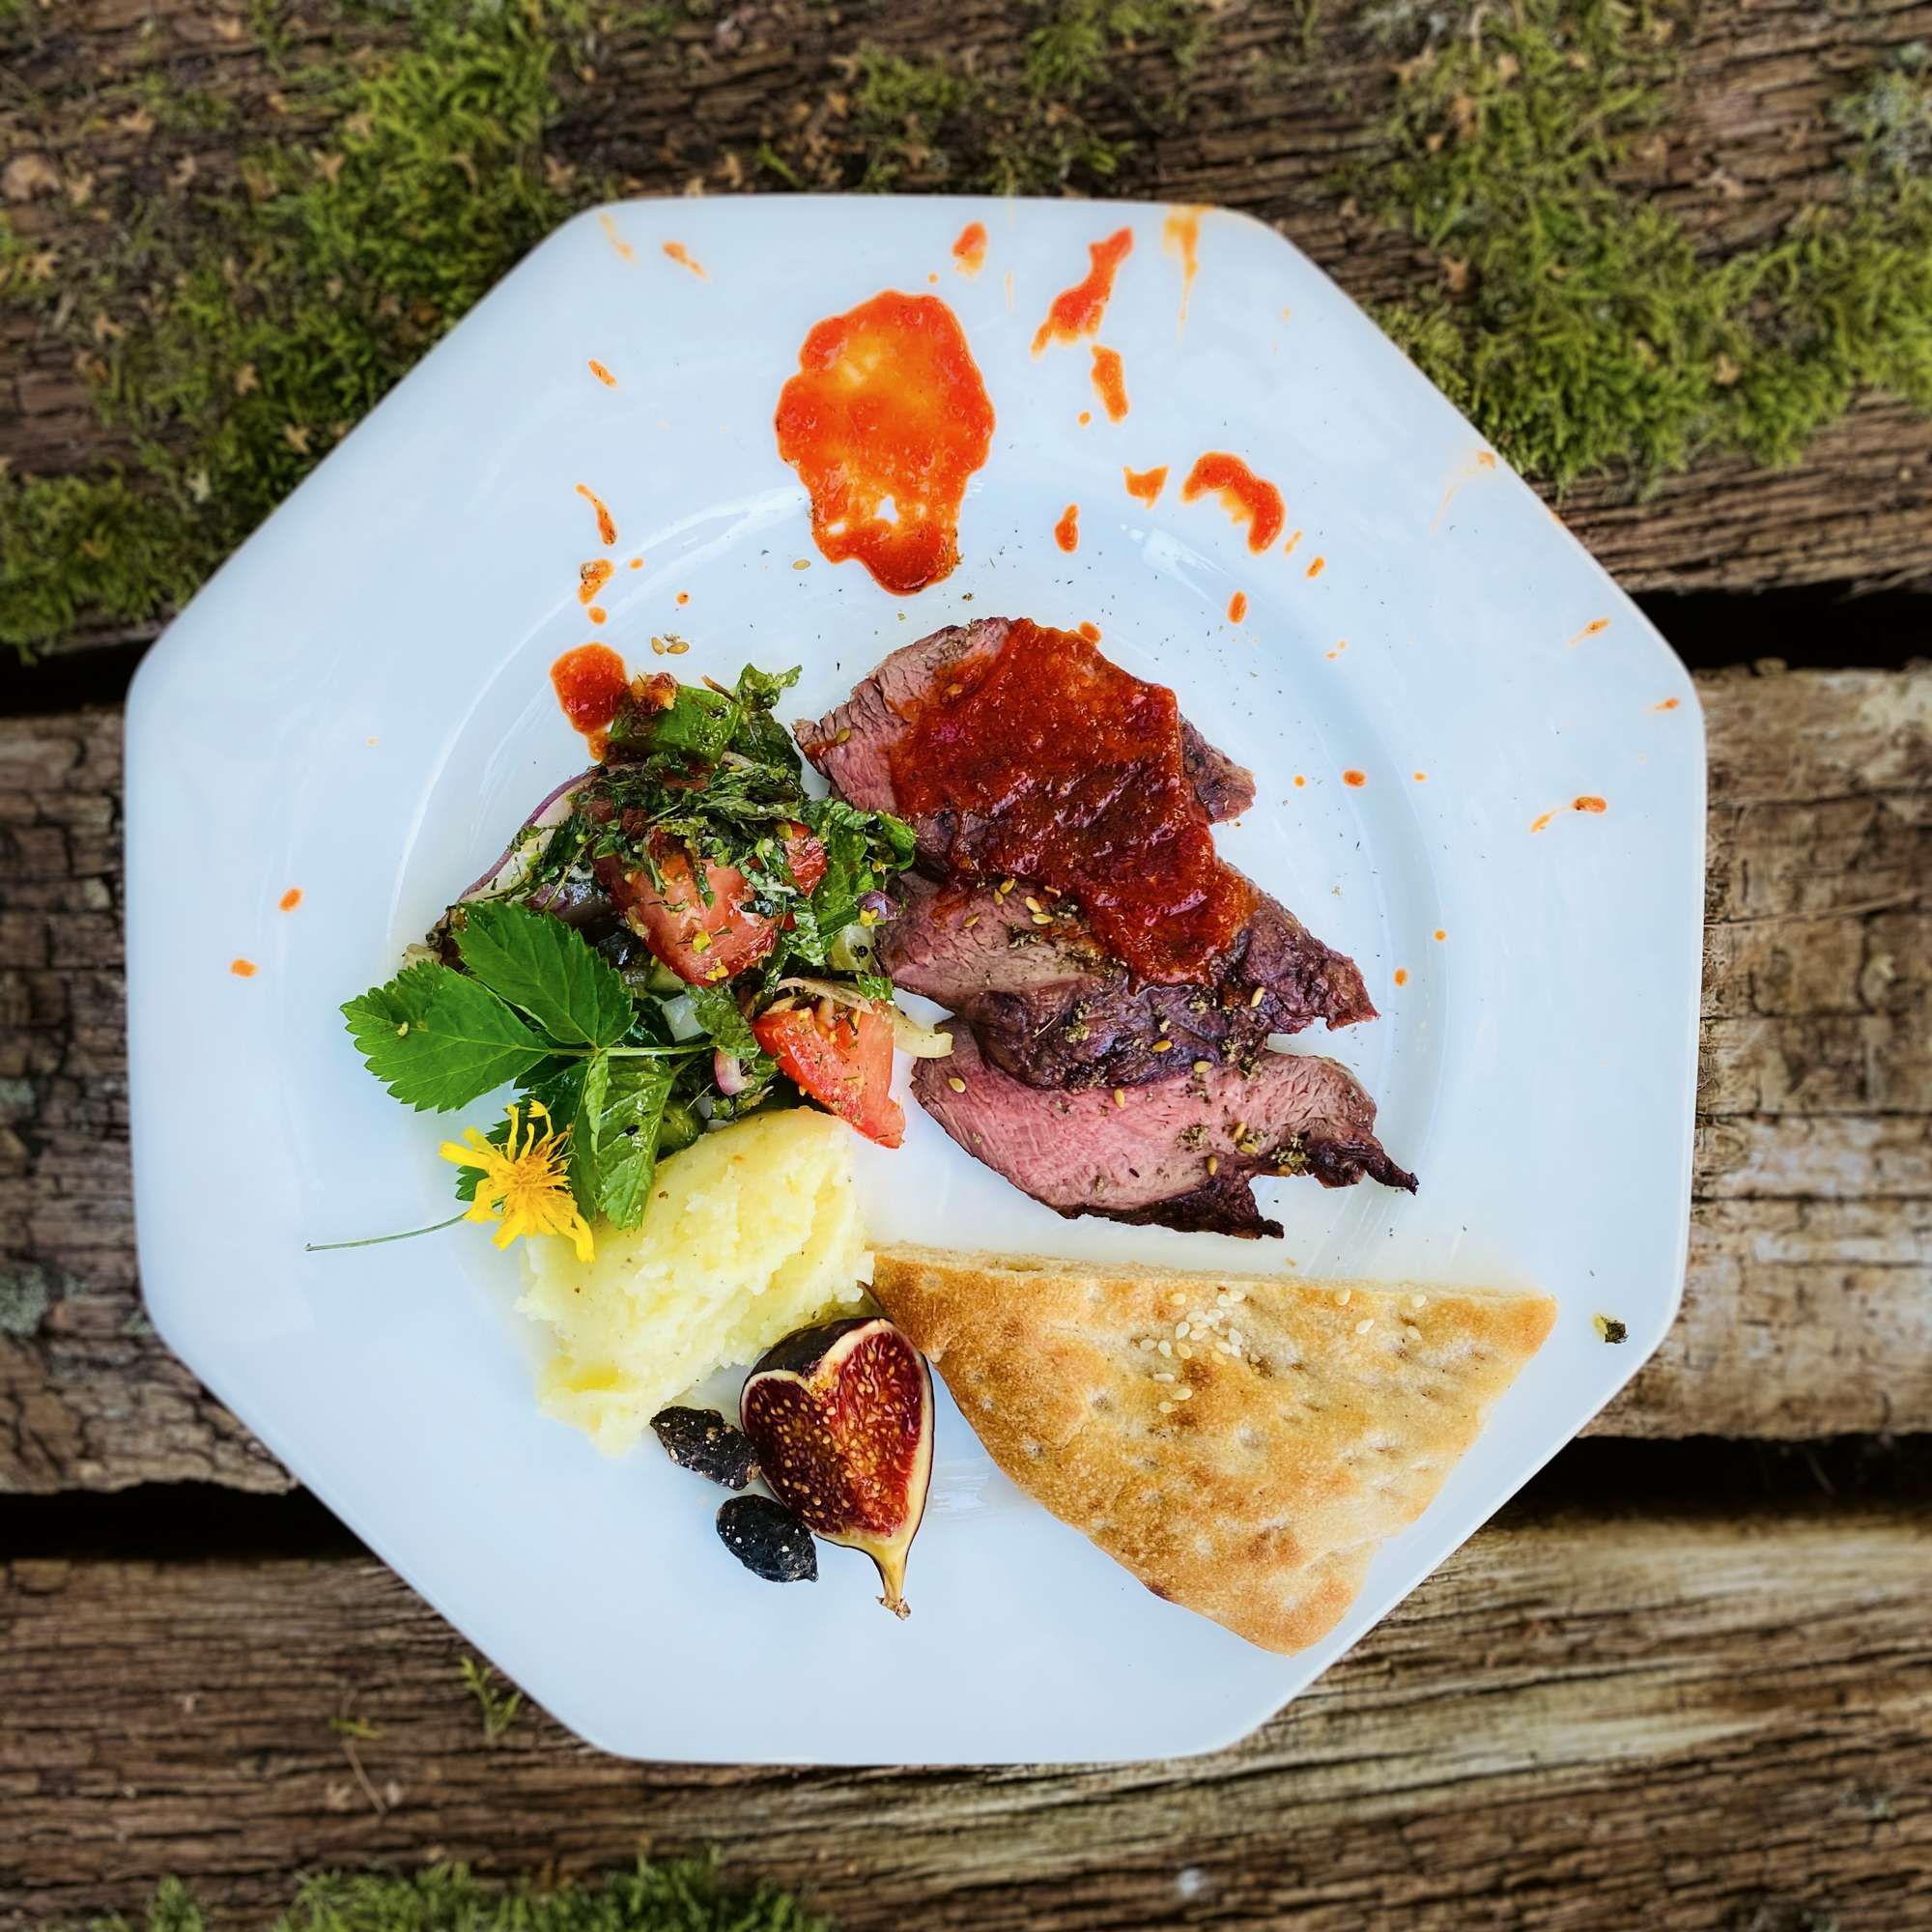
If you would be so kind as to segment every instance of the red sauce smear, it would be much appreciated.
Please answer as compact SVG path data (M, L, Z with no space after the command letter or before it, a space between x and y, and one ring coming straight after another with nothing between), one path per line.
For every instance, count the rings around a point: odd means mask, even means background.
M1300 528L1292 533L1284 547L1284 555L1292 554L1301 539L1303 532Z
M1674 696L1662 701L1653 707L1656 712L1667 712L1678 708L1680 700Z
M702 266L691 256L682 242L671 241L663 243L663 253L669 259L690 270L700 279L708 281L709 277Z
M1118 268L1134 245L1131 228L1122 228L1101 242L1090 244L1091 267L1086 278L1056 297L1033 342L1033 353L1038 355L1051 341L1072 342L1096 331L1111 296Z
M1243 621L1247 612L1248 601L1244 592L1236 591L1230 600L1227 612L1229 623L1238 625Z
M1408 978L1407 969L1397 968L1393 976L1394 982L1397 987L1401 987L1406 984Z
M1366 777L1364 773L1355 769L1348 769L1342 775L1345 783L1352 787L1360 787L1366 784Z
M1163 244L1167 251L1177 255L1181 262L1183 281L1179 324L1179 331L1184 333L1191 295L1192 284L1198 270L1198 246L1200 228L1200 210L1186 209L1168 215L1163 225Z
M589 501L595 511L600 540L607 546L614 545L617 533L614 522L608 508L599 497L584 485L579 483L575 491Z
M291 888L278 899L278 909L284 913L293 912L301 902L303 895L300 888Z
M1590 621L1570 640L1569 647L1574 648L1590 638L1599 635L1609 627L1610 620L1606 617L1600 617Z
M1310 579L1318 577L1325 567L1325 557L1319 554L1313 558L1306 571L1306 576Z
M988 243L987 231L982 223L974 220L964 227L952 245L952 251L956 270L969 278L977 275L984 262Z
M1165 465L1143 471L1137 471L1123 467L1124 485L1129 495L1151 507L1154 505L1163 490L1169 471Z
M231 961L229 971L236 977L245 979L254 977L259 969L255 963L243 957L237 957Z
M1584 795L1577 797L1573 803L1573 810L1579 812L1598 814L1605 812L1607 809L1606 801L1601 797Z
M1057 546L1066 553L1074 553L1078 544L1078 504L1068 504L1054 527L1054 535Z
M1197 460L1182 488L1183 500L1191 501L1209 491L1214 491L1236 521L1247 523L1249 549L1257 554L1269 548L1284 526L1284 509L1281 492L1271 483L1256 475L1241 459L1223 452L1208 452Z
M629 690L629 682L623 658L608 647L593 643L580 646L560 656L552 666L551 680L560 704L572 726L591 740L592 753L602 757L602 739Z
M580 568L580 603L589 606L614 573L614 564L609 559L596 558L585 561Z
M616 379L606 365L592 357L587 364L589 370L600 383L609 387L615 388L617 384Z
M781 390L775 424L781 457L795 468L811 497L813 537L828 561L858 557L883 589L906 595L944 579L957 564L957 523L967 481L986 461L995 418L984 385L958 321L943 299L887 292L813 327L801 349L800 370ZM879 515L886 498L893 500L896 522Z
M1129 403L1124 386L1122 358L1118 352L1095 344L1093 353L1092 377L1094 385L1111 421L1119 422L1128 414Z
M973 870L979 876L1025 878L1076 895L1099 941L1145 980L1174 982L1194 979L1249 916L1254 896L1243 878L1217 859L1206 811L1183 764L1178 702L1171 689L1143 682L1106 661L1086 639L1021 620L997 653L952 674L944 695L926 697L890 755L898 810L915 816L946 808L980 814L987 822L976 832Z

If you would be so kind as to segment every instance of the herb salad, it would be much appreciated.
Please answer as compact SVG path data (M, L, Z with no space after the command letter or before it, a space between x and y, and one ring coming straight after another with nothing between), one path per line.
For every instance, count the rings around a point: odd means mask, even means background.
M497 1221L499 1243L526 1232L568 1233L586 1250L596 1217L627 1229L643 1220L658 1159L761 1107L814 1101L888 1147L899 1144L904 1118L888 1092L895 1040L916 1052L943 1052L950 1041L916 1026L892 1005L893 982L874 969L870 928L896 909L886 889L914 857L914 831L898 818L804 795L801 760L773 708L797 676L746 668L733 689L651 674L629 680L615 695L597 763L546 797L492 870L455 902L397 977L342 1009L368 1067L398 1099L422 1110L455 1111L508 1082L519 1095L494 1132L444 1146L472 1219Z

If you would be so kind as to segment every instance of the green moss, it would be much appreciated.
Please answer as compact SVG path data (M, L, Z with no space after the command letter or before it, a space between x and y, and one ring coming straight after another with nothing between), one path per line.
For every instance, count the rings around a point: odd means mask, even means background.
M651 1861L595 1882L550 1888L484 1886L459 1866L439 1866L406 1878L376 1873L326 1874L301 1881L290 1908L271 1921L268 1932L833 1932L828 1920L808 1912L792 1897L764 1883L747 1891L722 1886L712 1860ZM198 1900L177 1881L162 1884L139 1922L139 1932L209 1932L209 1919ZM89 1932L137 1932L126 1918L94 1920Z
M26 479L0 493L0 639L31 651L80 624L142 622L181 600L525 250L604 185L546 170L542 136L557 106L553 80L567 36L583 26L582 6L491 6L414 0L410 43L384 62L350 75L324 64L304 77L332 119L322 145L270 144L242 153L240 183L177 197L128 195L111 250L67 278L60 293L102 418L128 436L139 473L102 479ZM28 287L24 250L0 251L0 272L9 298L45 308L55 292ZM98 347L91 329L99 315L127 332ZM174 113L193 113L192 97L175 96Z
M1431 18L1420 46L1402 65L1376 156L1354 176L1354 191L1438 254L1441 287L1382 313L1382 324L1518 467L1564 488L1585 474L1621 471L1644 483L1711 450L1741 450L1769 465L1790 461L1863 389L1882 388L1932 408L1932 190L1925 182L1928 97L1923 76L1904 67L1880 72L1836 107L1834 121L1850 134L1848 204L1811 209L1772 244L1709 261L1678 221L1654 201L1616 183L1612 172L1669 112L1674 12L1597 0L1523 0L1512 11Z
M1207 0L1046 0L1021 52L1016 71L966 74L937 56L913 60L870 46L860 49L854 103L862 167L852 185L873 190L904 185L1026 193L1101 185L1120 169L1131 145L1111 128L1159 120L1175 113L1179 98L1171 84L1151 100L1134 86L1130 63L1138 56L1152 57L1174 78L1183 78L1199 61L1214 28Z

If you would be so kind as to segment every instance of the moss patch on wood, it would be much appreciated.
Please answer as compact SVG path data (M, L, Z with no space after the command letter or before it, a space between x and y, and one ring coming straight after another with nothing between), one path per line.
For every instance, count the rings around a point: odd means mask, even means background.
M485 1886L460 1866L440 1866L405 1877L372 1873L325 1874L302 1880L288 1909L269 1922L270 1932L834 1932L830 1921L806 1910L795 1898L767 1884L738 1889L721 1884L713 1861L695 1859L639 1862L635 1869L592 1883L547 1888ZM138 1922L118 1917L93 1921L87 1932L209 1932L211 1918L188 1889L171 1881L162 1885Z
M1772 243L1707 260L1665 208L1618 185L1613 171L1668 120L1682 16L1668 8L1627 8L1609 0L1520 0L1515 9L1476 9L1453 20L1433 14L1397 65L1395 101L1352 185L1365 203L1436 252L1442 278L1435 290L1383 311L1378 320L1518 468L1561 489L1583 475L1629 471L1641 484L1716 450L1740 450L1768 465L1787 464L1862 390L1887 390L1932 411L1932 82L1923 54L1912 49L1837 102L1833 117L1845 135L1843 200L1810 208Z
M1912 48L1857 81L1829 111L1842 144L1839 179L1776 240L1728 254L1706 246L1627 176L1670 128L1689 0L1520 0L1513 6L1384 0L1329 31L1310 0L1274 56L1244 69L1225 44L1237 15L1206 0L1037 0L1017 16L1025 30L958 63L885 43L895 15L876 0L842 9L772 0L773 15L822 60L754 152L723 154L723 184L1100 192L1122 178L1157 188L1152 151L1210 86L1264 116L1268 90L1319 82L1321 45L1372 43L1390 75L1360 163L1331 188L1428 248L1436 275L1379 320L1520 469L1557 487L1605 471L1645 482L1720 450L1784 463L1865 390L1886 390L1932 411L1932 76ZM559 116L584 101L607 56L701 82L739 25L705 0L249 0L246 15L218 14L274 79L266 100L188 59L103 76L58 109L135 137L136 164L98 188L29 148L7 164L20 227L0 209L0 304L30 317L43 364L50 346L71 360L118 454L74 476L0 476L0 639L31 653L75 632L146 626L174 608L527 246L574 211L626 186L595 162L608 138L588 116L574 166L555 152ZM0 18L0 59L58 32L59 12L34 1ZM88 196L82 242L47 243L36 203Z

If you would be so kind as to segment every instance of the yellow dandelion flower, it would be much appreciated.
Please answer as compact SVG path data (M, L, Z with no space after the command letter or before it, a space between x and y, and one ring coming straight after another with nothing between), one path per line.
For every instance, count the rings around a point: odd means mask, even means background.
M439 1151L443 1158L479 1174L473 1204L464 1220L499 1223L494 1244L504 1248L520 1236L550 1233L570 1237L580 1262L590 1263L594 1252L592 1234L572 1197L565 1166L569 1129L554 1130L547 1107L533 1100L508 1106L509 1134L499 1148L473 1127L466 1130L463 1143L445 1142Z

